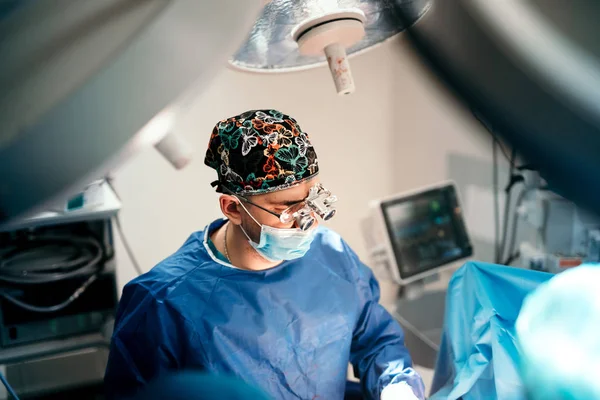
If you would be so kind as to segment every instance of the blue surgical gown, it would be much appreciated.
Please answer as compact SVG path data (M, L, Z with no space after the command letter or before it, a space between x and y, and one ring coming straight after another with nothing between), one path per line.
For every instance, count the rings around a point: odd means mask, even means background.
M125 286L118 310L105 379L106 390L110 398L119 398L134 394L146 383L169 371L187 369L198 369L209 373L231 375L260 388L275 399L313 399L334 400L343 398L349 361L354 365L367 399L379 399L382 389L390 383L407 382L419 396L423 399L423 383L413 369L400 326L379 303L379 287L370 269L363 265L345 242L331 230L321 227L309 251L303 258L285 262L274 268L263 271L249 271L237 269L219 259L209 245L208 235L225 222L220 220L191 235L180 250Z

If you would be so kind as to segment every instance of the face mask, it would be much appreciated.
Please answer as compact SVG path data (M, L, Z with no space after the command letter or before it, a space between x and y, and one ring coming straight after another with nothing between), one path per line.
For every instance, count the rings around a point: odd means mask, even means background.
M310 229L305 231L296 228L288 229L282 229L260 224L248 211L241 203L240 204L248 214L261 228L260 240L258 244L254 242L240 225L241 229L248 239L252 247L265 259L272 262L296 259L302 257L307 253L316 234L316 229Z

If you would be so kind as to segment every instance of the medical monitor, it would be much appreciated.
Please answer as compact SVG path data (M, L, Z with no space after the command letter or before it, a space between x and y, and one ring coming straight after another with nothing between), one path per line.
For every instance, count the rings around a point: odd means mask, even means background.
M455 261L472 256L472 246L465 225L456 187L452 182L445 182L440 184L393 196L389 198L377 201L373 205L373 227L381 232L375 243L370 245L372 253L376 253L380 260L384 258L393 279L400 284L405 284L422 279L452 265Z

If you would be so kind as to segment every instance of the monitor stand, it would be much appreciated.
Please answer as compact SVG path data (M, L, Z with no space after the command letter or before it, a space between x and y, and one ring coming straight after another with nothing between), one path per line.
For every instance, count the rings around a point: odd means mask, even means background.
M428 290L428 286L431 286L434 282L439 282L440 278L440 274L433 274L423 279L404 285L400 285L398 293L398 297L402 299L415 299L419 297Z
M438 286L439 275L431 278L400 287L394 315L404 330L405 336L405 343L415 364L434 369L443 329L446 291L442 281Z

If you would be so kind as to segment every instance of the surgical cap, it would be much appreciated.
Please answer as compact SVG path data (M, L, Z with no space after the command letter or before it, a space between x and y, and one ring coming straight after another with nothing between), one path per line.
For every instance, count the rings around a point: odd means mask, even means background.
M217 171L218 180L212 183L220 193L224 188L233 193L244 195L266 193L286 189L316 176L319 170L316 154L307 133L302 130L295 119L276 110L252 110L218 122L212 131L204 163Z

